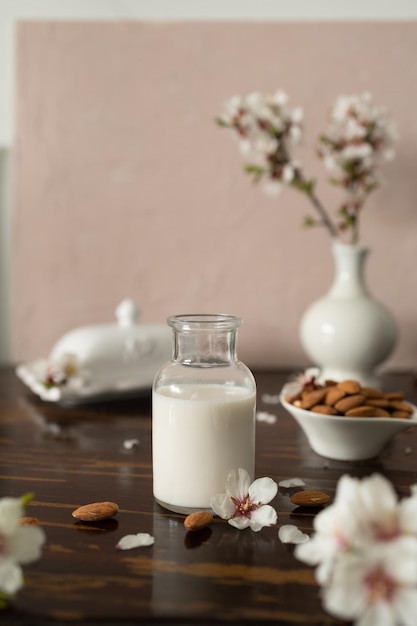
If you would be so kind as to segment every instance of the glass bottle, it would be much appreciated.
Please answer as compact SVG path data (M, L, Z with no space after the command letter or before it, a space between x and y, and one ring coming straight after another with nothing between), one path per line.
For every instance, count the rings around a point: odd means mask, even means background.
M210 497L224 492L226 479L231 469L245 468L253 481L255 460L255 433L256 387L254 378L248 367L237 359L237 330L242 322L241 318L224 314L189 314L169 317L167 321L173 332L173 349L172 360L163 365L156 374L153 385L152 406L153 487L155 500L162 506L170 510L186 514L198 510L210 510Z

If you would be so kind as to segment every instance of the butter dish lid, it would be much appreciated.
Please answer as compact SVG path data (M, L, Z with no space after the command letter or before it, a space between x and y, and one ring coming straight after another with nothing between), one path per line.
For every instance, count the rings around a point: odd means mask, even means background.
M29 363L19 365L16 370L17 376L43 400L73 404L105 398L115 399L123 395L134 395L151 387L156 373L160 366L171 358L171 330L164 324L139 324L139 309L132 299L124 299L115 310L116 322L79 327L64 334L53 347L48 357Z

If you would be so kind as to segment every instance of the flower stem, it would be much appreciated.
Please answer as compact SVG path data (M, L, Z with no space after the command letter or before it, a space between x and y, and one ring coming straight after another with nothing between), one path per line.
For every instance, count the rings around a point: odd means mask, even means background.
M297 171L295 178L292 184L307 195L320 216L323 224L328 230L332 238L338 238L338 234L337 230L329 216L326 210L317 197L314 192L314 182L305 180L301 172Z
M333 238L338 238L338 233L332 222L328 216L326 211L321 203L315 195L312 189L308 189L306 192L312 203L318 212L325 226L328 230Z

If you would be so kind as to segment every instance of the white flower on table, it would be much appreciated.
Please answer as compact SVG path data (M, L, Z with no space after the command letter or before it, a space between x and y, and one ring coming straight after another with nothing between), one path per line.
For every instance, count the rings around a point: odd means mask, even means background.
M417 553L415 541L410 542L406 537L393 544L389 544L382 549L378 546L373 546L361 553L349 553L337 563L333 573L332 584L323 590L323 606L329 613L343 619L356 620L357 626L414 626L417 612Z
M15 594L24 584L21 566L37 560L41 554L41 548L45 541L45 535L42 529L37 526L20 524L20 519L24 513L24 506L28 501L30 497L18 498L5 497L0 500L0 592L9 595Z
M295 556L304 562L317 566L316 579L323 587L323 603L326 610L335 616L346 619L356 619L357 626L414 626L417 609L417 486L412 487L410 496L399 500L390 482L379 474L374 474L361 480L344 475L339 481L334 502L314 518L314 534L309 542L295 546Z
M263 527L275 524L277 520L277 514L273 507L268 504L277 494L278 486L271 478L260 478L251 483L250 476L246 470L241 468L230 471L225 484L225 493L215 495L211 498L210 505L214 512L223 519L227 519L229 524L239 529L244 529L249 527L256 532L260 531Z

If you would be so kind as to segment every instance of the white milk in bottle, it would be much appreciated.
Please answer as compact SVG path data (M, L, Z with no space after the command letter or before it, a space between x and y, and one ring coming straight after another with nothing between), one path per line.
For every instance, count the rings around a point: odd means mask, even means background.
M174 336L172 361L164 365L156 375L153 387L152 402L153 486L155 500L162 506L177 512L188 513L195 510L210 509L210 498L216 494L224 492L226 478L231 470L241 468L246 469L253 480L255 460L255 432L256 386L251 371L236 358L236 332L242 320L230 315L184 315L169 317L168 322L173 329Z

